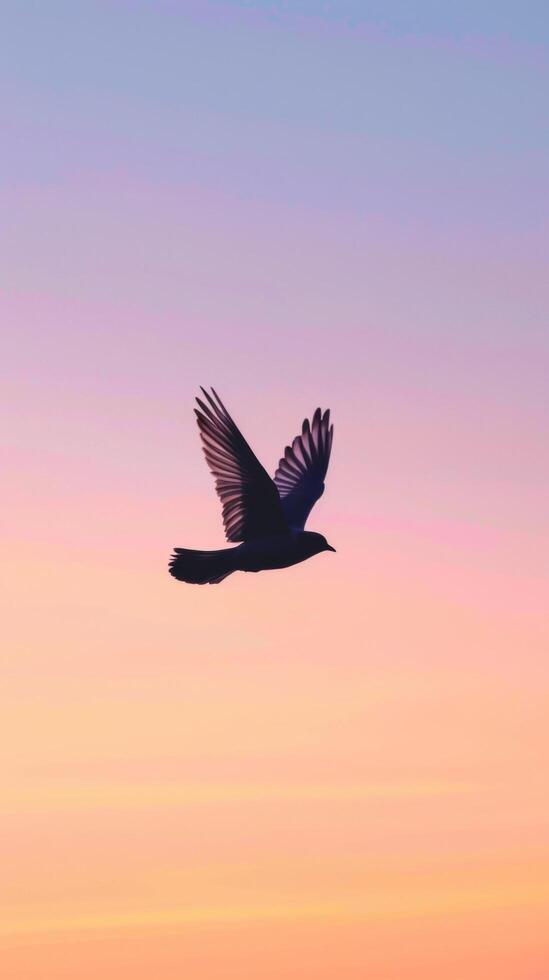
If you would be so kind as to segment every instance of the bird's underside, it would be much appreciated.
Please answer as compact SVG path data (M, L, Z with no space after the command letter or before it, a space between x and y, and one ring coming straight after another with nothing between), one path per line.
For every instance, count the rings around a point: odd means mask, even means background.
M301 432L286 449L279 463L273 480L262 466L214 390L211 395L201 388L205 400L197 398L198 407L195 411L206 460L215 480L216 489L222 504L223 521L227 540L237 546L213 551L198 551L190 549L176 548L169 564L170 573L177 579L195 584L218 583L236 570L251 571L288 567L324 550L333 550L322 535L305 530L305 523L314 504L324 492L324 481L330 457L333 435L329 411L316 410L311 422L304 420Z

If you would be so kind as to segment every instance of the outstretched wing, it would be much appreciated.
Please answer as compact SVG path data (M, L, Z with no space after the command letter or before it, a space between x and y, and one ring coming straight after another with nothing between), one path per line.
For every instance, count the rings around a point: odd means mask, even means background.
M278 491L273 481L261 464L244 438L213 388L213 398L202 388L206 403L197 397L199 408L195 410L206 459L215 480L216 489L223 506L223 519L227 540L233 542L244 541L254 538L288 531L288 525L283 512Z
M324 482L330 457L333 437L333 426L329 423L330 411L321 412L319 407L315 412L311 423L305 418L301 434L294 439L291 446L286 446L284 457L280 460L274 479L280 494L284 514L290 527L303 529L312 508L324 491Z

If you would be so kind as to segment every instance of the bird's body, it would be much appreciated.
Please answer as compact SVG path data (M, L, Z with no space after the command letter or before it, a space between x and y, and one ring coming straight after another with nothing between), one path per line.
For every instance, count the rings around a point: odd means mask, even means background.
M335 550L325 546L326 542L322 535L312 532L296 530L291 530L287 533L246 542L239 546L241 553L241 567L242 571L257 572L262 570L285 568L303 561L324 550Z
M312 507L324 490L324 479L329 461L333 432L329 424L329 412L316 411L311 424L305 419L301 435L296 437L280 462L273 481L259 462L213 389L214 399L202 389L208 404L197 398L200 409L196 411L206 459L216 479L216 488L223 505L223 517L228 541L242 542L235 547L211 551L176 548L170 562L170 573L177 579L195 584L218 583L237 570L252 572L289 567L323 551L334 551L322 534L304 530L304 524Z

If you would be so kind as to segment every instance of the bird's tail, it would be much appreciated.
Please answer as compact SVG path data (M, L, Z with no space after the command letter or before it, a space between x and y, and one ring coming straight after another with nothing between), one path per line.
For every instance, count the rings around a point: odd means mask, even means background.
M196 584L215 584L220 582L238 568L236 557L237 548L229 548L213 551L203 551L180 548L174 548L174 553L170 559L169 568L170 574L180 581Z

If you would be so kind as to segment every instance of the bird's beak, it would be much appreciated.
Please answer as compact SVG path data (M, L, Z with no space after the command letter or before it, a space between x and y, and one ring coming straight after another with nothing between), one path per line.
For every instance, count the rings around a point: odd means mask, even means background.
M329 545L328 546L328 550L330 550L332 552L336 553L336 549Z

